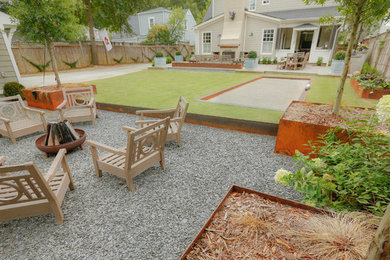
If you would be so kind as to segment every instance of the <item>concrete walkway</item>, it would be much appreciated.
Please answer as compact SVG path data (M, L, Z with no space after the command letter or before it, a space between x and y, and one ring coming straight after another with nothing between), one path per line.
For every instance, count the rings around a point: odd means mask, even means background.
M152 65L150 64L122 64L124 65L102 66L96 66L88 68L65 71L60 71L60 79L62 83L74 83L83 82L101 79L108 78L141 71L146 69ZM54 73L50 72L45 74L45 78L43 80L43 74L41 73L32 75L28 75L22 76L22 80L21 83L27 88L38 86L47 85L52 85L56 84Z

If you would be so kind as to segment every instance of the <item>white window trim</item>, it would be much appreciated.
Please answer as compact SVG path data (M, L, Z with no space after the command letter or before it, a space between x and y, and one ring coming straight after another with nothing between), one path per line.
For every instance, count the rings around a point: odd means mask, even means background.
M275 41L276 43L275 38L276 38L275 35L276 28L265 28L262 30L261 41L261 48L260 53L263 55L273 55L273 53L275 49ZM263 47L264 31L267 30L273 30L273 37L272 48L272 52L270 53L263 53Z
M204 55L208 55L212 54L212 32L210 31L205 31L203 32L202 33L202 39L201 43L202 49L202 54ZM210 53L205 53L204 50L204 44L203 40L205 32L206 33L210 33Z
M155 25L155 17L148 17L149 30L150 28L151 30L151 22L149 21L153 20L153 25Z
M266 0L269 2L264 3L265 0L260 0L262 1L262 5L269 5L270 4L270 0Z
M248 10L251 11L256 11L257 5L257 0L253 0L254 2L254 7L255 5L254 9L251 9L250 6L251 6L250 3L251 0L249 0L248 3L249 3L248 6Z

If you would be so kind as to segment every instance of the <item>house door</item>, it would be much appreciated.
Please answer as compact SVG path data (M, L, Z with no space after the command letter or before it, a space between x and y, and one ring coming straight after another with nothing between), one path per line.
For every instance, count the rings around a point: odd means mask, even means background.
M302 52L306 52L310 51L312 43L314 31L302 31L300 35L299 47L298 51Z

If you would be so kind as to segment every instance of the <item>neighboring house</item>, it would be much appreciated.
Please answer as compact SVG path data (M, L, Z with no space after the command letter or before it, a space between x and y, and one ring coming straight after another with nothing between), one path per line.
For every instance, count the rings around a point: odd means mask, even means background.
M172 11L166 8L158 8L138 13L135 15L130 16L128 20L134 32L134 35L122 34L115 34L112 38L112 42L128 42L139 43L143 41L147 40L147 35L151 27L155 24L159 24L164 25L168 22L170 15ZM188 41L193 46L195 42L195 38L193 28L196 24L196 22L190 10L191 9L183 9L186 15L185 32L182 41Z
M333 54L333 50L337 37L339 25L334 26L320 25L318 21L320 17L329 14L339 17L340 16L336 10L337 4L328 0L324 6L307 6L300 0L212 0L202 23L194 27L195 31L195 52L200 55L215 54L230 54L234 58L238 58L251 51L256 51L260 57L276 57L280 59L286 57L288 53L301 51L310 52L309 62L315 63L320 56L326 64Z
M1 31L0 38L0 94L4 93L3 92L3 85L8 82L14 81L15 82L20 82L21 78L11 47L12 37L16 29L17 25L10 20L10 16L0 11L0 33Z

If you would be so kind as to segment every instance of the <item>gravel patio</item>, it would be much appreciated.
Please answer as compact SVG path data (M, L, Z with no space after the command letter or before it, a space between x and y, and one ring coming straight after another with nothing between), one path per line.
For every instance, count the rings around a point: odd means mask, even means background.
M291 168L294 164L292 158L273 154L276 137L249 134L195 125L185 124L182 133L183 146L179 148L175 142L167 143L165 156L167 168L164 172L156 165L134 179L137 191L133 193L128 190L125 181L107 173L100 179L96 177L89 149L72 151L67 157L76 187L75 191L68 191L62 207L65 218L64 225L56 225L53 215L47 215L0 223L0 259L167 259L178 259L217 206L232 184L243 186L288 199L299 200L299 195L289 187L280 186L273 181L274 172L280 168ZM99 117L96 128L89 123L75 124L76 128L81 128L87 132L87 138L117 147L124 146L126 139L125 132L120 129L124 125L133 126L136 119L133 115L99 111ZM42 172L46 172L54 158L47 159L35 146L34 142L39 134L18 139L17 145L12 145L8 138L0 138L0 155L7 156L7 165L34 161Z

